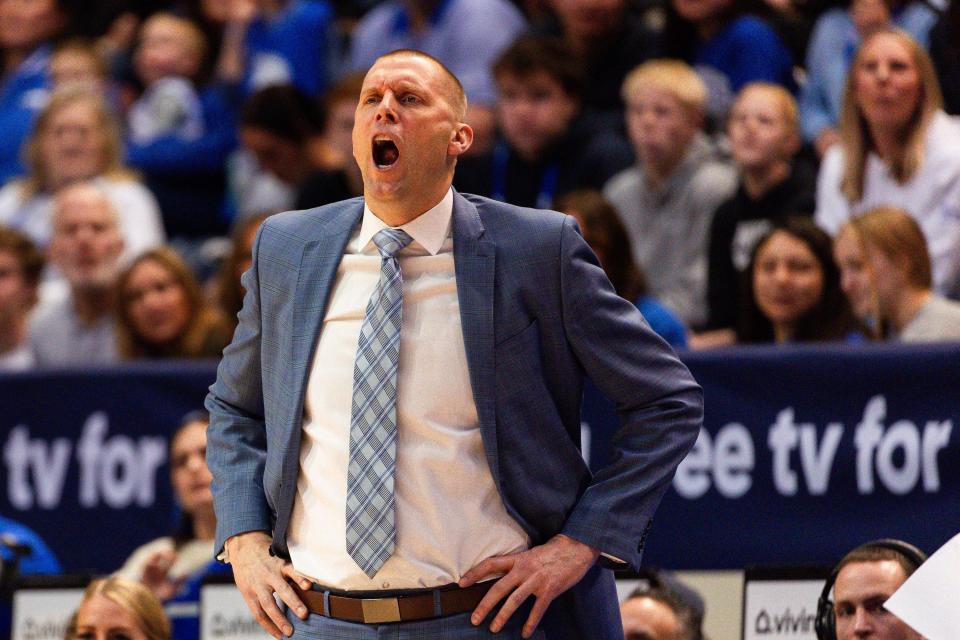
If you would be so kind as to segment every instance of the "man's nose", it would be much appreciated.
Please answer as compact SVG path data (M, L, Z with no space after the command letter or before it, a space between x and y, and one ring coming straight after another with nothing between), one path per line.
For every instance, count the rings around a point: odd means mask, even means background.
M397 118L396 111L397 102L396 98L392 92L387 92L379 102L376 114L376 120L379 121L396 122Z
M858 607L854 615L854 629L855 637L859 638L866 637L872 632L873 628L871 615L862 607Z

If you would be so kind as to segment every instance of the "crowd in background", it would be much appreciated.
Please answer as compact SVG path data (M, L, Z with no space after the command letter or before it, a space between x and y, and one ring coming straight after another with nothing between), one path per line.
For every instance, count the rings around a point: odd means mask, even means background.
M960 140L960 3L943 0L385 0L142 0L124 3L63 0L0 1L0 371L102 366L133 359L216 358L232 337L258 225L273 212L319 206L363 194L350 134L364 70L383 52L406 47L424 50L448 65L465 86L476 144L456 169L455 188L523 206L553 208L574 216L618 292L638 305L653 328L675 347L706 348L730 344L960 340ZM122 572L167 599L208 559L212 545L208 480L196 480L203 443L196 419L185 423L171 445L173 481L188 519L181 530L138 551ZM92 596L127 587L109 582L91 587ZM659 600L678 611L673 594Z

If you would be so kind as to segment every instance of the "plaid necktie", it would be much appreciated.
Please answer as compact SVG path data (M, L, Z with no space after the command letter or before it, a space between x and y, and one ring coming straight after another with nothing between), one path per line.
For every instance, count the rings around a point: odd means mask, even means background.
M385 228L372 237L382 257L380 279L368 303L360 334L354 371L346 511L346 550L371 579L393 553L395 546L394 473L396 457L396 387L402 313L402 275L395 254L412 241L411 237L401 229Z

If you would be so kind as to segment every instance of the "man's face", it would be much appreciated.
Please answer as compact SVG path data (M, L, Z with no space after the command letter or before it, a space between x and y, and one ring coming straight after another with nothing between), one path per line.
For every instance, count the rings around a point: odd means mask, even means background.
M527 160L534 160L548 145L567 131L578 108L578 102L565 92L561 84L545 72L539 71L523 77L503 73L497 80L499 95L498 105L501 127L508 142Z
M660 601L647 597L638 597L629 599L622 603L620 608L625 640L675 640L679 637L680 623L672 609Z
M461 123L453 103L455 92L452 82L438 66L428 59L412 55L396 55L377 60L365 78L356 112L352 138L354 155L363 176L364 194L368 201L400 203L421 210L408 212L419 214L437 202L448 187L457 157L468 148L473 135L468 126Z
M77 188L63 193L57 200L57 210L50 250L52 260L74 288L100 288L112 286L118 272L123 243L109 201L100 193L91 189Z
M626 117L628 132L632 143L642 163L658 166L670 166L683 157L690 142L699 128L699 122L690 111L672 94L655 87L647 86L639 89L631 96L627 106Z
M745 91L731 109L728 131L733 156L737 163L745 169L763 169L789 159L799 142L778 97L772 92L758 88Z
M837 640L920 640L921 636L884 608L883 604L907 578L902 567L894 559L870 562L857 562L845 565L838 575L834 587L834 610L836 617Z

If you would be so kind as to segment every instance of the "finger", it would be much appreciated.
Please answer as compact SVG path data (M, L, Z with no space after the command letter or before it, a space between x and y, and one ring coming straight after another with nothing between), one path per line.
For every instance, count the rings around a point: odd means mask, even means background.
M497 573L506 574L511 570L516 561L516 555L499 556L488 558L484 560L466 572L461 578L458 584L461 588L470 586L486 576Z
M528 618L522 629L522 638L530 638L535 631L553 598L549 598L544 596L536 596L534 605Z
M287 620L285 616L278 606L272 592L268 591L261 591L258 595L258 602L261 608L277 630L286 636L292 635L293 630L292 626Z
M290 563L285 563L282 568L283 575L293 581L303 590L310 590L312 586L312 580L296 571Z
M497 633L504 627L509 619L513 614L527 598L533 590L532 581L528 580L519 585L513 592L504 602L491 624L490 629L492 632Z
M253 615L255 620L269 635L278 640L282 639L281 633L262 609L255 594L241 590L241 594L249 609Z
M505 597L522 581L523 578L514 573L509 573L497 581L485 595L475 609L471 617L471 622L475 625L479 625L487 616L496 604Z
M276 594L299 618L304 620L307 618L308 610L298 595L285 580L281 580L273 586Z

